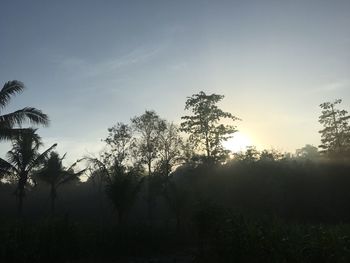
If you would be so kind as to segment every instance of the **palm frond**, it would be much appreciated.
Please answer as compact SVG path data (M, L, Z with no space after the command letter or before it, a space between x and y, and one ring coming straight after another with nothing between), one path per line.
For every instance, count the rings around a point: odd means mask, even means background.
M9 81L5 83L3 87L0 91L0 109L5 107L9 102L12 96L18 93L22 92L25 87L23 83L19 81L15 80L11 81Z
M12 164L1 158L0 159L0 178L5 177L3 176L11 175L13 173L17 173L18 171Z
M48 157L49 153L57 146L57 143L55 143L49 148L38 156L38 157L31 161L27 168L27 171L30 171L35 167L39 165L45 161Z
M23 134L23 129L19 128L13 128L15 129L7 128L2 128L0 125L0 140L11 140L16 137L18 137L22 132Z
M106 174L109 179L110 175L110 174L108 169L104 163L96 158L85 157L87 158L85 158L89 164L95 167L99 170Z
M18 152L11 150L9 151L8 151L6 155L7 155L8 162L12 165L14 166L12 167L18 167L18 169L22 169L19 167L23 167L23 163L21 154L18 154Z
M29 121L30 124L47 126L49 123L49 119L47 115L42 112L42 111L35 108L30 107L26 107L24 108L8 114L2 115L0 115L0 129L10 129L14 127L16 125L21 125L25 122Z
M67 171L62 172L62 176L61 180L57 183L57 187L70 181L78 180L82 173L83 174L85 171L85 169L77 173L74 173Z

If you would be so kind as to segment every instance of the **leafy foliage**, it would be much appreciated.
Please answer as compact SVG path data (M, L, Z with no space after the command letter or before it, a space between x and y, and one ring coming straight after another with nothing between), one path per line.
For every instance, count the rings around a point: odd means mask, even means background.
M182 151L183 141L180 136L178 127L173 123L164 122L165 126L160 132L159 135L159 153L158 170L163 176L168 176L172 170L173 167L178 164L181 159L182 155Z
M160 132L166 128L165 121L158 116L155 111L147 111L146 109L145 113L140 116L137 116L131 119L132 124L134 129L140 136L135 140L137 145L135 149L137 154L141 159L143 163L147 164L149 177L152 173L152 164L154 160L158 157L159 140L159 136Z
M127 162L131 160L132 151L131 147L134 142L133 137L132 130L130 126L126 124L120 122L108 129L108 137L104 140L109 147L109 151L104 153L105 161L113 162L117 164L122 166L127 164Z
M121 225L123 222L125 214L129 211L134 203L141 188L142 182L139 178L139 174L132 170L124 174L118 174L118 171L112 172L110 180L107 182L105 190L107 196L112 202L114 206L118 213L118 221Z
M218 161L224 159L227 155L228 151L223 148L222 142L232 137L232 134L237 131L235 126L231 125L226 125L219 122L223 119L229 119L232 121L240 120L238 118L231 114L220 109L217 105L224 97L223 95L212 94L208 95L202 91L189 97L188 96L185 106L185 110L190 110L194 114L190 116L183 116L182 119L184 120L181 124L181 130L190 134L190 140L194 142L196 146L198 146L200 150L204 150L208 160Z
M319 122L323 125L323 129L318 132L321 133L321 140L322 144L319 146L322 150L322 152L338 156L350 151L350 129L349 122L350 116L346 110L341 110L336 107L342 102L341 98L332 102L326 102L321 104L320 106L322 109L322 114L319 118Z
M11 139L12 137L21 133L21 129L15 128L16 125L21 126L24 122L29 121L31 124L48 125L49 121L48 116L41 111L35 108L31 107L27 107L13 112L8 114L0 115L0 140L7 139ZM10 101L13 96L23 91L25 86L22 82L14 80L6 82L3 87L0 91L0 114L2 109L6 107Z
M43 161L43 168L36 172L35 176L50 186L51 209L51 213L54 214L55 208L55 202L57 195L57 189L62 185L67 183L71 181L78 180L80 175L82 175L85 171L85 169L78 172L74 172L74 168L79 160L72 165L68 168L65 168L62 163L62 160L66 157L64 156L61 158L57 152L51 152L50 157Z
M0 158L0 161L2 165L1 173L9 177L13 177L17 181L17 185L16 194L19 200L18 205L18 211L20 215L22 212L22 208L23 200L25 193L25 187L27 184L29 179L32 179L32 177L34 170L41 166L48 155L58 144L54 144L42 153L39 153L39 149L42 144L41 139L37 133L35 129L26 129L18 133L12 141L12 148L7 154L7 161Z

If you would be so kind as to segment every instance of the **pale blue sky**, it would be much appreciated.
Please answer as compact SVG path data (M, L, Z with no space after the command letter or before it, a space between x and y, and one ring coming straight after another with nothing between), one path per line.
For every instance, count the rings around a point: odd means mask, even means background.
M350 1L280 1L153 1L149 0L131 1L10 1L0 0L0 82L17 79L26 83L27 90L12 101L8 111L25 106L34 106L49 114L52 123L49 128L40 128L39 132L47 143L58 142L60 152L67 152L71 158L77 158L89 152L97 152L101 145L100 140L105 137L107 128L119 121L127 122L132 117L143 113L144 109L154 109L163 117L178 123L185 113L183 109L186 97L201 90L226 95L221 107L244 119L238 125L238 129L262 149L272 147L285 151L292 151L308 143L318 145L320 127L317 121L320 112L318 105L325 101L343 97L343 107L349 110L350 96ZM7 145L2 143L0 147L4 149Z

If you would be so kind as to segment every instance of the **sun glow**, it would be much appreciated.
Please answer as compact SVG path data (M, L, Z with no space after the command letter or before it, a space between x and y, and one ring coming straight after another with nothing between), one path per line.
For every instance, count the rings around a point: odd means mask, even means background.
M236 132L235 134L234 132L233 138L231 138L225 142L223 144L224 147L229 150L233 152L245 151L243 150L245 150L247 146L249 146L253 145L253 143L251 139L246 135L242 133L238 132Z

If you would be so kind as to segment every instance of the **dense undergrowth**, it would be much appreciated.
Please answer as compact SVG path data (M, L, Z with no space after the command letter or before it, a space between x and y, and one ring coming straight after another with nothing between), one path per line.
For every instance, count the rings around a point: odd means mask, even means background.
M180 253L186 256L186 260L177 262L350 262L350 190L349 166L345 164L323 163L281 160L282 161L230 162L221 166L195 166L181 167L168 179L166 187L155 196L153 222L148 221L147 217L144 193L140 192L135 204L123 222L118 224L111 205L102 191L96 191L96 186L90 181L76 185L68 185L62 189L61 197L58 201L56 216L49 216L40 200L47 200L47 189L33 189L26 198L26 213L22 219L16 218L15 214L6 213L11 206L10 199L14 202L10 185L3 186L1 206L3 213L0 220L0 262L176 262L173 256ZM169 261L153 259L163 257ZM149 261L134 261L138 258Z
M144 258L155 258L161 256L171 256L179 252L186 253L192 262L350 262L350 225L333 225L291 224L267 217L262 219L250 218L225 212L216 207L209 207L205 210L199 211L193 221L194 227L190 233L179 233L172 229L142 226L115 227L77 224L66 219L50 219L40 222L17 222L1 224L0 256L3 262L65 262L86 261L101 262L111 260L125 260L139 257Z

